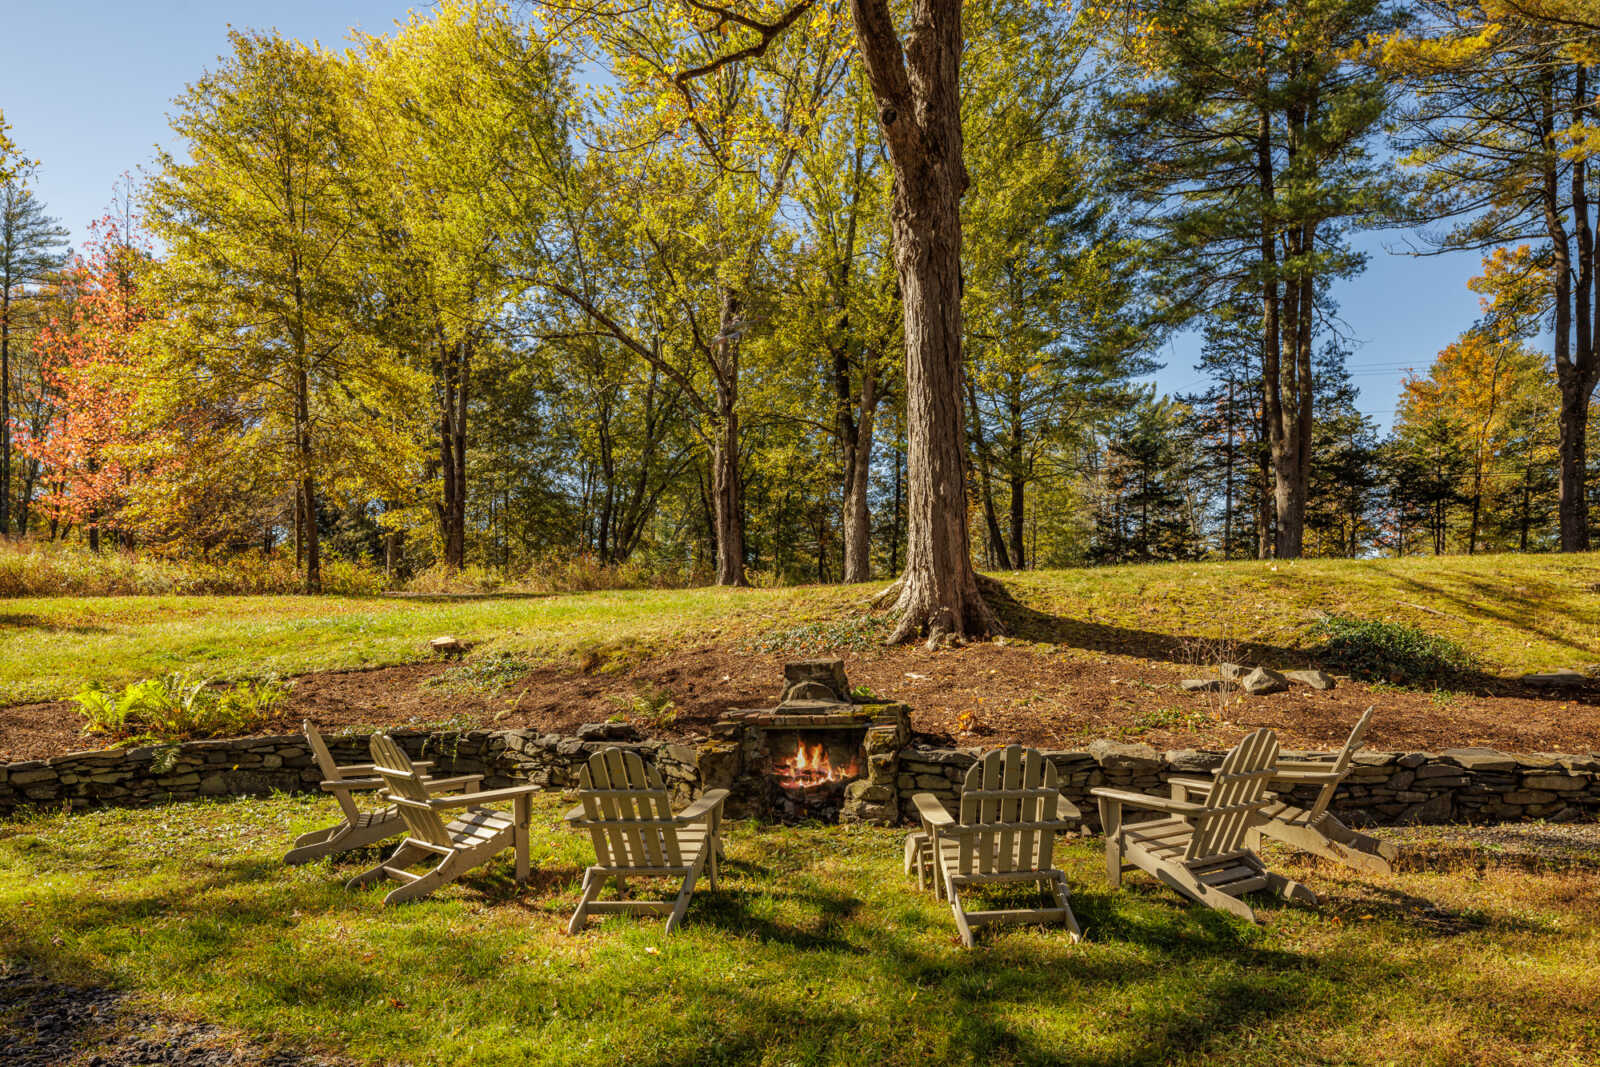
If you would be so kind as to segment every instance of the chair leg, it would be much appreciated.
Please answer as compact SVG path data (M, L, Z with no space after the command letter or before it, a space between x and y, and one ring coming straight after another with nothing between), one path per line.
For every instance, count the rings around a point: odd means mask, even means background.
M1315 892L1303 884L1272 872L1266 872L1270 889L1285 900L1316 905L1321 902Z
M568 925L568 935L575 935L585 927L587 920L587 909L597 896L604 882L604 876L595 868L589 868L585 873L582 894L577 907Z
M697 861L690 869L686 876L674 905L673 911L669 916L666 924L665 933L669 935L680 925L687 911L697 878L703 861Z
M422 899L453 880L459 872L447 872L446 867L450 862L450 858L446 860L417 879L393 890L384 899L385 906L392 906L412 900Z
M344 885L348 890L371 884L388 878L387 867L403 868L419 861L428 854L426 850L419 848L408 839L402 843L388 858L374 867L360 873L348 880Z
M336 825L299 835L283 858L283 862L288 865L305 863L336 851L332 846L335 835L348 824L342 823Z
M1121 876L1124 863L1124 845L1121 832L1122 808L1120 801L1100 796L1098 804L1105 840L1107 881L1110 887L1114 889L1121 885Z
M974 946L974 941L972 931L966 917L959 895L959 889L947 880L947 892L958 932L964 946L970 949Z
M1235 915L1252 923L1258 920L1249 904L1241 898L1204 884L1189 871L1177 865L1162 863L1152 873L1161 881L1187 898L1208 907Z
M1082 932L1070 906L1068 889L1064 875L1056 871L1048 881L1050 889L1058 905L1064 911L1064 919L1074 943L1082 942Z

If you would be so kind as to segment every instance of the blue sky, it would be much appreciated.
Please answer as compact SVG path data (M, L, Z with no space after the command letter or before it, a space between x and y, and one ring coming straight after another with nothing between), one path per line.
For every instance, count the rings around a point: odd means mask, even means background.
M169 141L166 116L172 100L225 50L228 27L275 28L291 36L337 46L353 25L367 32L385 32L414 5L400 0L125 0L104 3L55 0L44 3L9 3L0 21L0 105L21 148L41 162L40 195L78 239L107 205L118 176L149 161L157 144ZM1335 289L1347 328L1357 344L1349 362L1362 392L1360 406L1387 427L1405 369L1426 368L1435 353L1471 324L1478 314L1477 298L1464 284L1477 270L1477 256L1458 255L1417 258L1388 251L1404 247L1404 233L1367 234L1357 244L1371 255L1367 272ZM1187 334L1174 340L1161 355L1168 367L1155 377L1163 391L1190 390L1201 384L1194 368L1199 338Z

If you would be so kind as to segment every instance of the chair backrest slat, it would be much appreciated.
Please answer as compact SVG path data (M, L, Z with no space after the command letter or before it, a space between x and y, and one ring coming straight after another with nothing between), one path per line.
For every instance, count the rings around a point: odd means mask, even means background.
M957 870L964 875L1037 871L1051 869L1055 831L1048 826L1056 820L1059 793L1056 770L1038 750L1014 745L985 753L967 772L961 797L957 827L947 832L959 841Z
M376 773L384 779L389 794L394 798L414 802L398 804L399 809L411 835L422 841L442 847L452 847L452 842L444 822L436 811L426 806L429 795L422 775L417 772L405 752L391 736L376 732L370 739L370 750Z
M342 781L345 776L335 761L323 737L311 721L307 718L303 723L303 733L324 780L329 781ZM349 791L341 790L334 794L348 821L354 822L360 817L360 811Z
M1370 706L1361 715L1332 765L1331 770L1340 775L1339 779L1325 783L1311 807L1307 809L1309 818L1314 820L1325 812L1344 777L1349 774L1355 753L1360 749L1372 717L1374 707Z
M619 868L683 868L683 854L666 789L661 777L634 752L609 747L591 756L580 774L580 798L596 849L598 865Z
M1256 813L1250 807L1264 802L1279 749L1275 733L1269 729L1259 729L1241 740L1227 755L1217 771L1205 804L1208 812L1198 818L1185 855L1186 860L1202 859L1240 850Z

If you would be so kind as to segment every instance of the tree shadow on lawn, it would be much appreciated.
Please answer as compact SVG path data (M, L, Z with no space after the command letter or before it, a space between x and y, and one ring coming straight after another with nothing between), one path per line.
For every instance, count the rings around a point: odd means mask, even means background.
M1193 664L1196 656L1216 641L1196 635L1177 635L1081 620L1041 611L1017 600L1008 587L992 579L983 579L982 585L985 601L997 612L1008 634L1032 642L1056 644L1092 651L1119 653L1178 664ZM1237 642L1235 652L1243 662L1269 665L1279 669L1316 665L1308 650L1260 642Z
M1511 629L1540 639L1572 653L1577 657L1591 659L1600 654L1596 649L1578 644L1570 637L1538 624L1539 619L1562 613L1578 618L1578 607L1564 600L1560 606L1545 604L1538 610L1517 610L1506 606L1509 591L1503 584L1469 576L1456 576L1457 585L1466 587L1473 595L1438 584L1432 584L1410 576L1403 576L1399 579L1407 587L1417 592L1457 606L1461 610L1493 619ZM1540 583L1545 596L1559 596L1561 588L1552 583ZM1600 612L1591 612L1588 622L1600 626ZM1470 618L1458 618L1454 621L1473 624Z
M635 1000L651 1004L661 1043L696 1051L628 1050L631 1061L669 1067L756 1060L780 1046L794 1062L841 1062L889 1029L898 1035L883 1062L1010 1062L1096 1065L1162 1063L1185 1053L1225 1051L1243 1034L1328 1001L1305 977L1326 965L1359 976L1383 962L1382 945L1341 944L1329 959L1264 945L1264 932L1180 899L1154 883L1118 891L1079 889L1072 901L1091 941L1072 947L1056 929L1023 926L983 934L972 952L927 937L927 922L953 939L954 928L944 904L905 886L906 923L873 922L861 900L841 888L730 888L697 891L685 931L649 969L628 963L638 935L603 925L588 935L591 946L557 974L533 965L507 976L505 927L470 937L420 904L382 909L378 890L346 894L334 878L323 888L296 887L294 909L285 908L284 869L274 859L253 857L218 861L171 884L147 887L121 900L87 891L60 903L66 925L58 931L0 924L0 950L41 974L126 983L127 970L105 960L141 952L170 973L213 973L211 984L247 983L229 994L248 1022L288 1010L304 1017L370 1011L392 1015L368 1041L425 1025L422 1004L412 1010L368 953L404 953L387 967L436 967L451 987L450 1004L493 1033L526 1026L527 1002L552 998L562 1025L580 1025L619 1043L633 1039L640 1025L616 994L623 969ZM449 903L517 908L529 894L501 863L461 881L472 896ZM752 914L758 896L818 917L816 929ZM1435 908L1424 900L1377 887L1393 900L1397 918ZM1465 921L1454 929L1432 924L1415 935L1429 941L1482 928ZM578 878L576 867L552 868L540 884L557 889ZM756 959L754 976L731 973L747 941ZM326 916L336 928L297 936L299 925ZM1081 1045L1063 1044L1063 1031L1082 1035ZM341 932L346 922L358 924L354 943ZM849 987L841 994L826 979L832 973ZM321 938L339 942L333 951L317 947ZM1265 917L1285 906L1264 901Z
M1039 611L1015 599L1003 585L986 580L983 593L988 604L998 613L1009 634L1031 642L1056 644L1092 651L1132 655L1149 660L1196 667L1205 677L1212 664L1205 661L1218 650L1216 640L1196 635L1171 634L1080 620ZM1600 694L1592 686L1584 697L1570 690L1544 690L1514 685L1481 669L1459 673L1450 687L1482 694L1512 695L1532 699L1596 701ZM1322 667L1314 649L1298 648L1255 641L1236 641L1231 653L1244 665L1258 664L1281 670ZM1533 627L1521 626L1526 631L1571 646L1569 641ZM1485 612L1502 619L1499 613Z

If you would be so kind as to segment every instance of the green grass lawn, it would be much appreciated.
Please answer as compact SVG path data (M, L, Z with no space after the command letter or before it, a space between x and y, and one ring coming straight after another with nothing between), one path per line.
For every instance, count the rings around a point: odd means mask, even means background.
M193 669L222 678L390 664L422 658L426 639L444 633L483 643L484 649L557 659L596 645L655 652L688 642L726 642L862 612L865 597L882 586L829 586L770 590L702 589L439 600L368 597L161 597L19 598L0 601L0 704L63 698L91 680L120 684L175 669ZM1184 637L1218 637L1274 649L1302 649L1314 640L1309 627L1320 611L1408 622L1459 641L1492 670L1519 671L1600 661L1600 554L1578 556L1415 557L1402 560L1202 563L1046 571L1002 576L1013 602L1005 607L1019 636L1044 643L1180 659Z
M1137 873L1122 892L1106 890L1098 841L1065 845L1062 854L1087 942L1074 946L1061 930L1021 926L982 936L975 952L959 948L948 910L901 877L896 830L732 825L724 889L699 891L680 934L665 940L658 921L611 918L575 939L562 934L588 843L559 828L560 798L537 800L531 887L511 882L509 855L427 901L384 910L381 888L347 894L339 883L371 856L286 870L275 859L291 836L332 817L331 799L295 796L0 821L0 954L53 978L131 989L145 1008L215 1021L267 1041L339 1052L364 1062L435 1064L723 1064L1526 1063L1593 1064L1600 1054L1600 914L1593 871L1531 873L1495 866L1370 878L1269 853L1269 860L1326 895L1319 909L1260 901L1261 928L1191 906Z

